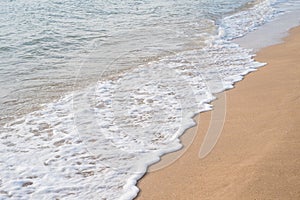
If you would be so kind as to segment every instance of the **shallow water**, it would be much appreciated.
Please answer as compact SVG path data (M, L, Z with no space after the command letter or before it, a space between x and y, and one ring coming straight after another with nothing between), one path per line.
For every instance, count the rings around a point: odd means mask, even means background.
M178 139L185 129L194 125L192 118L196 113L211 109L208 103L214 99L213 94L233 87L234 82L241 80L244 75L263 65L254 61L250 50L244 49L233 43L232 39L243 36L286 11L295 2L257 1L164 1L79 1L71 0L63 3L58 1L16 1L1 1L0 17L1 22L0 43L1 122L0 167L1 182L0 197L18 199L38 198L51 199L55 198L72 199L131 199L139 192L134 183L145 173L148 165L157 161L162 154L179 149L181 145ZM286 10L280 9L283 3Z
M207 1L127 1L87 1L73 0L64 2L51 0L47 1L34 0L30 1L19 0L11 1L6 0L0 2L0 22L1 26L0 39L0 56L1 64L0 68L1 100L1 121L25 114L40 107L41 103L51 102L69 91L94 83L103 76L103 71L110 74L113 70L119 70L132 67L136 67L140 64L177 51L182 51L188 48L198 48L208 35L213 35L216 27L213 20L233 11L247 1L234 1L222 4L222 10L217 2L211 4Z

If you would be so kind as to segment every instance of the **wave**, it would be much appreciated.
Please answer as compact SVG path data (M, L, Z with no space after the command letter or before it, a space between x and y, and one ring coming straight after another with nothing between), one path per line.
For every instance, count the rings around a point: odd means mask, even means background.
M139 191L136 185L137 180L145 174L148 166L158 161L163 154L177 150L182 147L179 138L185 130L195 125L193 118L195 114L212 109L210 102L215 99L214 94L232 88L235 82L240 81L244 75L264 65L253 60L253 55L250 50L244 49L230 41L234 38L240 37L271 19L277 11L273 9L271 1L264 1L251 8L223 18L216 36L210 35L207 39L204 48L200 49L188 50L153 61L113 76L109 79L100 81L95 85L65 96L55 102L44 105L43 109L33 112L21 118L6 124L1 134L0 150L1 154L0 167L2 180L0 198L26 199L30 198L51 199L55 198L74 199L96 199L100 197L104 199L133 199Z

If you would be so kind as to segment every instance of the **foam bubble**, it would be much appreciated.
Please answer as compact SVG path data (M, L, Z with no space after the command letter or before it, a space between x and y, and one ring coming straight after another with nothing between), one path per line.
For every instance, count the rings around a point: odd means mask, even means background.
M274 0L263 0L252 7L248 9L234 14L226 17L221 20L221 26L222 32L221 36L222 36L229 40L244 36L245 35L251 31L255 30L258 27L264 24L276 16L280 13L276 8L275 10L274 4L278 1Z

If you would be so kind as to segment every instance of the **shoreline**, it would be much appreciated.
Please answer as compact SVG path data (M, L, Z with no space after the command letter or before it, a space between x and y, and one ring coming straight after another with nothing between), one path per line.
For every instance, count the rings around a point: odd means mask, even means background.
M243 80L235 84L235 88L224 92L227 100L226 109L227 113L223 130L217 144L210 154L203 159L199 159L199 150L209 125L211 115L211 111L202 113L196 116L197 126L186 131L181 138L184 147L178 151L162 156L160 162L149 167L147 174L137 183L141 193L134 199L140 200L145 199L267 199L295 199L300 198L300 193L297 189L300 184L300 152L296 150L300 148L300 129L300 116L297 112L300 107L299 99L300 93L300 71L296 64L300 62L299 52L300 48L300 26L289 31L289 36L283 39L283 43L278 44L261 49L257 54L255 60L269 64L245 76ZM167 166L171 160L177 161ZM218 102L214 100L213 105ZM189 146L190 141L194 142Z

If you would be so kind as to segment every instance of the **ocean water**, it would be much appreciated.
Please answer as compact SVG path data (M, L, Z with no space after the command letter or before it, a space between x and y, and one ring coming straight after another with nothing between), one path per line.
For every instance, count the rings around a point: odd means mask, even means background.
M2 0L0 4L0 139L0 199L132 199L139 193L135 182L145 174L149 165L158 161L161 155L181 148L179 138L185 130L195 124L192 118L195 114L212 109L210 102L215 99L213 94L232 88L234 83L241 80L244 75L264 65L253 60L252 49L246 49L233 42L234 39L242 37L263 25L290 12L297 12L300 2L276 0L239 1L235 0L198 1L186 0L179 1L169 0L108 1L76 0L61 1L55 0Z

